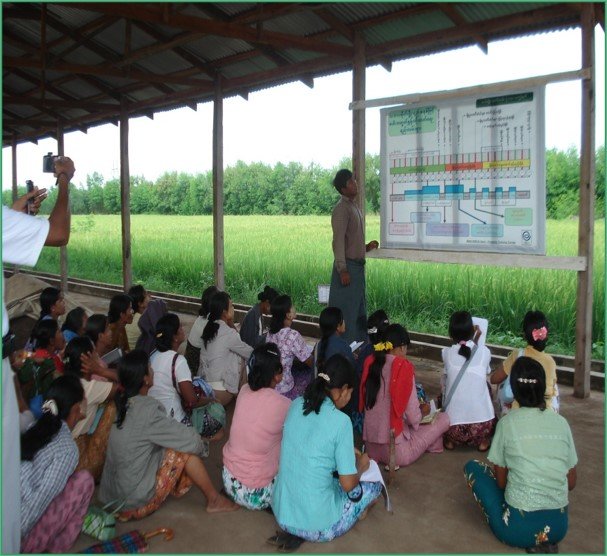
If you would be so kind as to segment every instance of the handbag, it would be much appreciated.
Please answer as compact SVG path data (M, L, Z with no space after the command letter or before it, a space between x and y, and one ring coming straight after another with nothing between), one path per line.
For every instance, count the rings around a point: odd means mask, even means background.
M83 521L82 532L98 540L105 541L113 538L116 534L116 516L126 503L126 497L121 503L115 500L108 503L102 507L91 505L88 509ZM111 506L116 506L114 510L110 510Z

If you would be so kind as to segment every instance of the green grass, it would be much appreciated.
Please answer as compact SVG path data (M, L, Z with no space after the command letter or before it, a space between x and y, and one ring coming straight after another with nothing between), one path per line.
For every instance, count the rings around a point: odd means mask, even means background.
M575 303L577 279L575 272L566 271L423 263L370 259L367 268L368 311L385 308L393 320L401 322L410 330L447 335L447 323L452 310L465 309L490 319L489 342L510 345L521 345L520 326L524 313L532 308L546 312L551 325L550 352L573 353L575 338ZM316 301L318 283L329 283L332 264L330 217L324 216L227 216L224 221L226 289L237 302L255 303L258 290L266 283L292 296L299 312L317 315L323 308ZM177 216L137 215L131 219L134 281L150 289L197 296L213 279L212 218L208 216ZM70 276L117 284L121 282L120 216L74 216L68 250ZM593 357L603 357L605 290L605 239L604 222L596 221L595 233L593 340ZM577 255L577 220L547 221L547 255L572 256ZM44 249L36 269L49 272L59 272L58 249ZM379 238L379 217L367 217L367 238Z

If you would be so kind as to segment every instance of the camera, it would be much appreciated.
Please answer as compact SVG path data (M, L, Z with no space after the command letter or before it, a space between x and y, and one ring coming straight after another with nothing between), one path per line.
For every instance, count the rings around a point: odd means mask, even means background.
M55 155L53 155L50 151L48 154L43 156L43 172L46 173L54 173L55 169L54 168L55 162L59 156Z
M32 180L26 180L26 190L27 194L32 192L34 188L34 184ZM27 210L27 214L31 214L31 208L34 202L34 200L30 198L31 199L28 199L26 208Z

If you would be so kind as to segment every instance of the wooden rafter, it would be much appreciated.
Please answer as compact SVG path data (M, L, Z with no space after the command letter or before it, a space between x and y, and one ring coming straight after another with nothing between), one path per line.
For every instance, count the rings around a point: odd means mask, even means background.
M462 15L454 4L444 3L437 4L442 12L443 11L452 22L457 26L467 25L469 23ZM486 54L488 53L488 43L485 37L480 34L472 35L472 36L481 50Z
M188 31L201 32L223 37L264 44L278 48L291 48L343 57L348 59L352 57L353 48L345 46L295 35L264 30L260 35L255 28L240 23L224 22L195 17L178 13L167 13L153 5L129 4L99 4L95 3L87 4L73 3L72 6L92 11L123 17L137 21L146 21L150 23L161 24Z
M507 16L499 17L480 23L476 22L451 28L427 32L410 38L405 41L401 39L386 42L380 45L370 46L367 52L369 59L379 55L385 56L393 53L419 49L433 44L440 45L447 42L465 39L477 34L498 33L512 28L528 26L538 28L543 20L547 22L568 16L579 21L579 15L569 6L562 4L547 7Z

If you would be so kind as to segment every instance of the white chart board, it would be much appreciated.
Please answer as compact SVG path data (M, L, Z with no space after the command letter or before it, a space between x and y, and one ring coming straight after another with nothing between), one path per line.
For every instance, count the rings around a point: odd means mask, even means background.
M534 254L545 254L545 185L544 86L525 90L498 94L471 96L423 105L393 107L381 110L381 248L403 248Z

